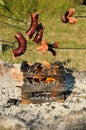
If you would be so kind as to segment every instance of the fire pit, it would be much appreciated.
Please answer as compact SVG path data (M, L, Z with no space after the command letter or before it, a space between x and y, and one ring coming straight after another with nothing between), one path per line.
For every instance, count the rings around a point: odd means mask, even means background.
M23 61L21 65L21 70L23 73L23 84L24 85L20 86L22 93L21 103L27 104L32 102L33 103L37 103L50 102L55 101L60 102L64 102L65 98L64 94L65 88L65 70L63 66L60 62L50 63L52 64L46 64L46 65L39 62L37 62L31 65L28 64L27 61Z

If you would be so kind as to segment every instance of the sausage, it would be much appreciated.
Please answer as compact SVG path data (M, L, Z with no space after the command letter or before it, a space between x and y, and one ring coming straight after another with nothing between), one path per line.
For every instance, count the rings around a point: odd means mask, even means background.
M53 44L49 44L48 42L48 47L53 48L58 48L58 42L54 42Z
M28 37L29 35L30 40L31 39L36 30L38 23L38 18L39 12L35 12L37 13L31 13L31 23L29 28L25 33Z
M67 12L66 10L66 13L62 16L61 17L62 22L67 23L69 22L71 24L78 22L78 21L79 20L74 17L72 17L75 12L75 9L73 8L69 8Z
M37 31L36 35L33 40L33 42L36 42L37 44L41 42L43 34L43 30L44 28L42 24L43 23L39 23L37 27Z
M24 55L25 50L26 52L27 42L25 38L22 34L21 32L17 32L14 37L15 37L18 42L19 43L18 48L12 50L12 52L14 56L14 57L21 56L23 53Z
M57 53L56 52L53 48L58 48L58 42L54 42L53 44L49 44L48 42L48 51L49 51L54 55L52 56L56 56Z
M57 54L55 50L49 47L48 50L49 51L54 55L52 56L56 56L56 54Z
M37 51L40 51L41 50L44 55L48 49L47 41L45 40L41 42L41 45L37 47Z

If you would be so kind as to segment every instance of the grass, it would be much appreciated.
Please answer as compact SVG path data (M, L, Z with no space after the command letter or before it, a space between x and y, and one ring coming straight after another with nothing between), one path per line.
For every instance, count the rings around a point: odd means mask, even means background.
M59 5L58 3L57 5L55 0L52 2L49 0L45 5L45 0L40 3L40 5L41 6L37 6L36 10L40 12L39 18L39 22L42 22L45 28L44 31L43 40L46 39L48 43L53 43L56 41L60 42L59 43L59 47L61 48L62 46L63 48L67 47L74 47L86 48L86 23L85 25L86 19L84 18L80 18L78 19L78 23L72 25L70 24L65 24L61 21L60 17L68 7L72 6L72 3L68 3L70 2L68 0L61 2L59 0ZM9 26L6 25L2 23L0 25L1 30L0 31L0 38L9 41L13 41L15 40L14 36L16 32L21 31L26 38L28 42L28 46L26 51L23 55L19 57L15 60L13 60L11 52L12 48L8 49L1 54L0 55L0 59L11 62L12 63L20 63L23 61L21 60L26 60L29 62L33 63L39 61L39 62L48 61L49 63L57 61L59 61L63 62L65 67L73 68L74 69L84 71L86 70L85 65L86 67L86 50L55 50L57 51L57 55L55 57L49 52L45 52L47 53L43 55L42 53L37 51L36 49L37 45L32 42L29 38L25 36L25 31L20 30L16 28ZM15 22L13 20L4 18L0 18L0 21L5 21L22 28L25 28L26 31L30 24L30 16L29 14L28 17L26 13L26 17L25 20L29 22L25 25L21 23ZM85 13L86 11L86 6L80 5L73 5L73 6L76 10L75 16L76 15L86 15ZM18 11L17 13L16 11L16 16L18 13L18 18L19 16ZM22 16L23 17L24 17L23 13ZM16 45L17 47L17 42ZM40 0L38 1L40 2ZM64 5L65 3L65 7ZM49 5L51 6L48 6ZM27 9L26 10L27 12ZM25 15L25 12L24 13ZM27 20L26 19L27 17Z

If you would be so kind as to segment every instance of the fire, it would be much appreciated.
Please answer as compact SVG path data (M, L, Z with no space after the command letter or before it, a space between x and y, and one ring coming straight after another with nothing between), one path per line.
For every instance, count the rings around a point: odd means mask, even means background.
M61 69L62 66L63 65L58 62L52 63L51 64L46 61L44 61L43 64L39 62L33 63L35 64L29 65L29 66L27 71L22 71L24 75L23 74L24 78L24 82L22 86L22 103L29 104L30 102L35 103L39 103L48 101L52 102L51 101L63 100L64 102L64 98L63 93L65 88L64 81L64 77L63 79L65 71L62 70L64 69ZM24 70L26 69L24 68L28 66L24 64L23 66L22 64L22 69ZM58 102L63 102L61 101L60 101Z
M57 81L53 78L47 78L45 81L47 83L54 82Z
M43 80L43 76L39 74L35 76L33 76L34 81L39 82L41 82Z

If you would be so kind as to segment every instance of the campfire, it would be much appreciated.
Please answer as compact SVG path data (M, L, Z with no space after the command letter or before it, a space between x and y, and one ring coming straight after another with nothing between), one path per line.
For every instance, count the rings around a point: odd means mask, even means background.
M23 85L19 88L21 88L22 94L21 103L27 104L31 102L34 103L46 102L46 101L50 102L55 101L60 102L64 102L65 99L64 98L65 83L63 82L65 82L65 78L64 77L65 73L63 65L59 62L51 63L52 64L47 63L41 64L43 63L37 62L33 64L32 65L27 63L27 61L23 61L21 65L21 71L23 74Z

